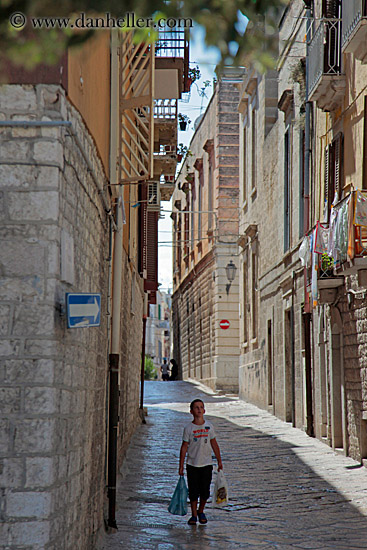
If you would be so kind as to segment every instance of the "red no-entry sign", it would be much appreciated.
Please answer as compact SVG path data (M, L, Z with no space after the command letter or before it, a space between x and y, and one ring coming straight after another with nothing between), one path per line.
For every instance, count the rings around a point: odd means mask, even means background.
M220 328L221 328L225 330L229 328L230 327L230 323L229 320L223 319L225 320L221 320L219 323Z

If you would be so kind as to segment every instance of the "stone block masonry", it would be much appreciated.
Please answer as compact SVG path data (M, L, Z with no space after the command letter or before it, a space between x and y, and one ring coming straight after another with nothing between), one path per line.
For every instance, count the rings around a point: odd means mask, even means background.
M1 549L88 550L95 547L97 534L103 523L103 510L105 498L106 401L108 364L107 295L108 282L109 222L97 187L79 147L69 129L63 125L51 127L0 127L0 451L0 528ZM77 111L69 104L61 87L48 85L26 86L0 86L0 120L47 120L70 121L101 185L107 183L94 142ZM132 318L133 326L128 327L124 353L133 359L125 364L126 392L131 402L124 435L125 446L137 422L140 359L130 350L141 350L141 325L142 291L140 281L135 282L136 306L135 318L127 314L127 325ZM64 312L65 292L100 292L102 296L101 327L67 330ZM129 289L123 299L123 311L130 312L132 270L128 267L124 284Z

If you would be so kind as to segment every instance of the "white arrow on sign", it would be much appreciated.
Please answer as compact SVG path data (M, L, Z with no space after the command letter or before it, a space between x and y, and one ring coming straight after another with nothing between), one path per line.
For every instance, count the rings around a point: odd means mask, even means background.
M71 317L93 317L95 323L99 313L99 306L96 298L94 298L94 303L78 304L69 304L70 314Z

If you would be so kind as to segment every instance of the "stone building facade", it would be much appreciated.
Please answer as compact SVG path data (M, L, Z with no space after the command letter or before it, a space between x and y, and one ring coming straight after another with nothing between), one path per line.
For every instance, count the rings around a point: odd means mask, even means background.
M132 130L127 138L117 121L124 115L119 108L131 83L122 79L145 47L143 80L150 93L150 114L154 107L154 48L148 44L134 45L129 33L119 37L115 32L101 32L92 43L88 42L78 52L66 52L55 69L29 71L9 69L8 84L0 87L0 428L1 544L8 549L60 550L97 548L100 535L106 524L115 527L116 477L130 439L141 416L139 406L144 317L149 301L154 302L157 279L157 242L146 240L148 228L153 239L157 229L159 203L153 212L147 212L148 178L153 178L153 149L145 155L149 164L145 178L135 169L138 177L128 179L133 163L118 162L121 147L128 148L135 137ZM101 295L100 326L67 328L66 293L97 293ZM142 129L144 104L140 100L139 115L140 133L147 131L151 145L160 148L160 126L154 128L153 119ZM176 147L177 121L171 114L162 124ZM176 89L182 93L183 59L176 58ZM137 98L124 108L133 116ZM162 197L171 192L161 183ZM131 206L142 199L139 211Z
M145 353L151 358L160 378L160 368L165 358L169 364L171 356L171 302L172 298L170 292L158 291L156 297L156 303L149 306L149 315L147 319L146 332Z
M238 252L238 118L235 110L238 103L238 91L234 85L239 79L238 74L227 75L217 82L211 101L204 115L197 123L197 127L189 147L190 153L186 156L177 179L173 200L174 209L173 252L174 273L172 307L173 337L173 356L179 365L183 379L194 378L213 388L238 391L238 278L233 267L233 281L229 282L226 275L226 266L230 263L237 267Z
M1 286L2 350L1 392L3 475L4 498L3 509L4 533L2 539L9 547L38 548L63 540L65 549L74 543L80 547L86 547L89 533L94 531L85 522L100 524L104 495L104 459L102 450L106 444L105 421L106 370L105 366L107 319L103 314L101 326L91 329L67 330L65 320L65 292L76 289L86 292L102 292L108 276L108 220L93 178L89 175L85 159L64 122L71 122L73 128L79 127L79 140L88 147L88 156L103 182L104 174L97 152L78 113L69 105L61 88L46 86L14 86L2 87L0 97L2 120L58 120L61 124L49 127L4 127L1 133L2 242L1 249L2 282ZM103 299L102 306L105 314L107 305Z
M303 328L301 306L304 297L303 286L303 272L298 253L303 231L302 186L301 171L304 127L301 109L300 86L295 75L302 69L301 60L305 53L305 45L301 42L305 31L304 22L297 23L293 32L294 43L291 47L286 40L303 6L303 2L292 2L279 26L279 70L260 74L250 68L244 77L240 90L239 110L240 114L240 284L240 396L268 409L281 418L300 428L306 427Z
M240 87L240 227L241 267L240 282L241 321L240 395L299 427L337 450L364 462L367 454L365 345L366 257L366 211L364 205L366 189L366 106L364 61L367 56L364 26L366 14L363 2L305 2L293 0L286 8L279 24L279 54L277 70L261 76L249 69Z
M334 448L363 462L367 459L367 409L365 345L366 335L365 317L366 313L367 260L366 221L363 208L367 187L366 155L367 117L367 104L365 84L367 74L364 63L367 53L364 25L366 13L364 2L343 1L325 4L316 1L308 17L314 22L309 47L309 97L312 102L313 134L312 149L315 156L312 174L315 192L311 199L312 238L316 240L316 230L323 229L329 241L314 262L318 267L313 315L314 341L320 344L314 348L315 372L317 376L315 412L315 433ZM321 71L313 53L320 43L320 33L324 33L323 51L325 56L325 63Z

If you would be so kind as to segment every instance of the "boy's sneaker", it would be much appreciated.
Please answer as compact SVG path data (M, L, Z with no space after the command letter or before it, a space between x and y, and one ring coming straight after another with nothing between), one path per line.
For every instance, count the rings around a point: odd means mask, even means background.
M205 524L207 523L207 519L204 512L203 513L199 513L198 515L199 519L199 523L201 524Z
M191 525L196 525L197 521L197 517L196 516L192 516L188 521L188 524Z

